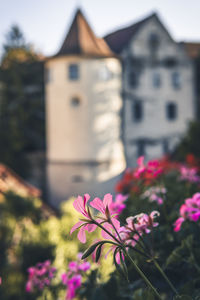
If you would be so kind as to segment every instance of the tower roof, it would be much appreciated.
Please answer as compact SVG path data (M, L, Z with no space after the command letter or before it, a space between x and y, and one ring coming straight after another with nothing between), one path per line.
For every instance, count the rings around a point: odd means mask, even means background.
M101 38L97 38L92 30L83 14L79 8L76 13L68 33L65 39L61 48L56 56L67 55L79 55L97 57L109 57L115 55L110 49L105 40Z

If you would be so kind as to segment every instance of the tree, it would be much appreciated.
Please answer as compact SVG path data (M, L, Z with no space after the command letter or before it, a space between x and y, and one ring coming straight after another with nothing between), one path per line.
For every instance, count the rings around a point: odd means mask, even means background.
M28 44L26 42L22 32L17 26L12 26L6 37L6 41L4 45L4 51L2 57L0 68L0 161L8 165L21 175L24 176L28 175L28 162L25 155L29 152L44 149L44 91L43 74L44 64L39 55L33 51L32 47Z

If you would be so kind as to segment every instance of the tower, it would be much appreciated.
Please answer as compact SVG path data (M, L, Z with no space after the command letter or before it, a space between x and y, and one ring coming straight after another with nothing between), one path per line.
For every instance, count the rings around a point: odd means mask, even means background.
M77 196L78 194L89 193L93 196L100 196L108 192L112 192L118 177L125 167L125 163L121 138L121 125L120 112L122 107L121 90L121 65L119 60L116 56L110 49L104 40L96 37L86 20L81 11L77 10L73 21L61 48L57 54L47 60L45 65L46 73L46 82L45 86L46 92L46 115L47 145L47 188L48 198L51 204L57 206L62 200L66 200L70 196Z

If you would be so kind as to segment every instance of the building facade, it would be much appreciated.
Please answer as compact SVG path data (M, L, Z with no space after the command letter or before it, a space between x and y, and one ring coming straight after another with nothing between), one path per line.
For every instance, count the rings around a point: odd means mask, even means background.
M189 122L194 119L195 111L195 100L194 89L193 66L192 61L186 53L185 48L180 44L175 42L159 19L157 15L153 14L147 18L131 26L107 35L105 39L111 49L122 57L123 65L123 95L124 113L123 117L124 121L124 142L128 166L134 165L138 156L145 155L146 159L151 159L161 157L165 154L171 152L184 135L188 127Z
M148 159L161 157L172 150L186 132L189 122L194 119L195 103L193 81L193 65L183 46L174 41L156 14L150 16L137 23L107 35L104 39L97 38L79 9L75 16L66 38L60 50L57 54L46 61L46 101L47 155L47 184L48 198L52 204L56 205L70 196L87 192L94 196L114 191L114 185L125 168L125 156L127 166L134 166L138 156L143 155Z

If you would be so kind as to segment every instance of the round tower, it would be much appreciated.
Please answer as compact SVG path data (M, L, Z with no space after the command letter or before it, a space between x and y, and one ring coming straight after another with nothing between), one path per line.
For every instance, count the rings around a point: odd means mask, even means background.
M71 196L77 196L78 194L89 193L93 196L102 195L107 192L113 192L114 186L119 175L125 169L125 163L121 138L121 125L120 112L122 107L121 90L121 65L119 59L113 54L104 40L96 37L87 22L81 11L78 9L66 38L59 52L55 56L48 59L45 66L46 72L46 108L47 152L47 186L48 198L51 204L57 206L60 201L65 200Z

